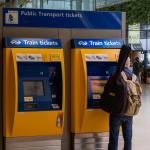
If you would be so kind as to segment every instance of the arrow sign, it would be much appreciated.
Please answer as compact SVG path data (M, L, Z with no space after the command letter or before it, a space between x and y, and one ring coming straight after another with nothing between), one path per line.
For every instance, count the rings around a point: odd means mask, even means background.
M21 41L17 40L12 40L10 43L13 45L17 45L21 44Z

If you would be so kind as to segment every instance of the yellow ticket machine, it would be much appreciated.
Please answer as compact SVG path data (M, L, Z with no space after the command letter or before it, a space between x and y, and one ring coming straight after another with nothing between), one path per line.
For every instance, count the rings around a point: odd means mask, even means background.
M119 52L123 42L122 40L108 39L76 39L72 41L73 48L71 52L71 84L71 130L73 134L79 135L87 133L101 133L108 132L108 119L109 115L100 108L101 95L103 91L105 83L106 83L108 78L112 75L116 68ZM85 138L87 139L87 135Z
M4 126L3 134L5 138L18 137L44 136L61 136L63 132L64 124L64 111L65 89L64 63L63 49L61 47L61 43L59 39L41 39L19 38L6 38L4 42L5 42L5 47L3 50L3 65L4 63L3 72L3 128Z

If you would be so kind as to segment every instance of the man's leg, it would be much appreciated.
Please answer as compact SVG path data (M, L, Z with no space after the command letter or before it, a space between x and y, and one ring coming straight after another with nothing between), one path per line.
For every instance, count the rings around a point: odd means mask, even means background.
M109 134L109 141L108 150L117 150L118 146L118 141L119 129L121 124L121 120L119 116L111 115L110 113L109 122L109 131L110 129Z
M131 150L132 148L132 127L133 117L125 117L125 118L122 124L122 129L124 140L124 150Z

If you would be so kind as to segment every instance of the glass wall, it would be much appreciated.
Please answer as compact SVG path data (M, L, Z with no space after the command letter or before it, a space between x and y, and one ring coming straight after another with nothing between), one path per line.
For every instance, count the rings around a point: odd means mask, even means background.
M108 7L114 5L129 1L130 0L0 0L0 2L3 1L5 1L7 4L7 6L15 7L28 8L34 8L55 9L72 10L79 10L92 11L96 10L100 8Z
M141 44L143 51L150 51L150 26L148 25L140 25L139 23L137 27L137 23L136 25L129 25L127 32L128 30L128 43L131 44Z
M118 4L129 1L130 0L96 0L96 8L94 9L105 8L103 7L108 7Z
M6 1L4 0L0 0L0 6L4 4L3 3Z
M6 6L16 7L27 8L34 8L49 9L53 9L70 10L80 10L91 11L95 10L95 0L5 0L6 4Z
M141 38L140 36L142 44L142 45L144 49L145 50L150 51L150 25L145 26L147 25L141 25L141 29L140 32Z
M41 2L41 7L47 9L64 9L69 10L70 8L70 0L54 0L56 1L52 0L44 0L42 1Z

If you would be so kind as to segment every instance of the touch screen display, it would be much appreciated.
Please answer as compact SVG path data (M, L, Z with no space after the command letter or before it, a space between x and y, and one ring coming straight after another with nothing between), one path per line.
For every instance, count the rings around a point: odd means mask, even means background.
M96 108L94 109L101 108L101 104L102 100L101 97L104 90L104 87L108 80L110 76L112 76L116 70L117 62L94 62L88 61L87 63L86 61L87 67L87 81L88 87L87 91L88 93L87 104L87 108L91 109Z
M101 95L104 89L104 85L106 84L107 80L102 80L104 79L100 76L88 76L88 104L89 102L88 107L99 107L100 105Z
M91 89L92 93L100 93L101 89L101 81L96 79L92 79L91 81L90 79L91 85Z
M44 96L44 92L43 81L23 81L23 89L24 95L25 97L32 96Z
M88 76L88 97L91 99L101 99L101 95L103 91L105 83L106 83L106 80L102 80L101 77L97 76Z

